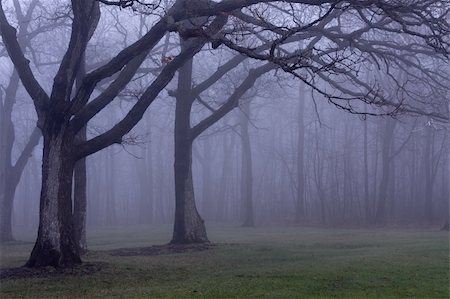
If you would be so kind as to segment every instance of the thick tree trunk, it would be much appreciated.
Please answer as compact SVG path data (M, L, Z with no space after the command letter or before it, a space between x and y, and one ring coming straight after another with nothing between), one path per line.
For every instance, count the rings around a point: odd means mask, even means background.
M191 133L190 117L192 105L194 99L188 95L191 95L192 71L192 58L179 70L175 117L175 160L174 164L175 180L175 195L176 199L174 231L171 243L179 244L188 243L202 243L209 242L204 223L198 212L196 207L192 175L192 146L193 140ZM184 41L182 41L182 48L184 45Z
M36 242L26 266L29 267L43 267L47 266L62 267L69 267L81 263L78 248L74 238L73 229L72 204L72 181L75 161L73 153L73 134L66 132L65 127L61 128L56 124L46 126L44 130L44 144L42 174L42 186L40 198L40 213L38 235Z
M192 176L192 142L186 139L176 138L175 147L175 193L176 199L175 220L173 236L171 243L181 244L188 243L202 243L209 242L208 240L204 223L198 212L196 207Z

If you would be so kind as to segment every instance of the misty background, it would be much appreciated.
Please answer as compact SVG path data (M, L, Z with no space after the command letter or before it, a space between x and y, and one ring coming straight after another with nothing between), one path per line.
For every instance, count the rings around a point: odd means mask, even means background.
M262 76L242 99L240 106L206 131L193 144L193 178L198 210L207 223L215 222L241 224L246 223L249 193L252 200L253 221L255 225L295 224L340 227L393 226L439 226L449 219L449 134L447 125L427 117L414 115L378 116L357 115L338 109L325 98L313 93L309 87L287 74L271 72ZM97 226L173 223L175 202L173 173L175 100L171 92L176 89L176 78L149 108L143 119L126 138L124 144L111 146L87 158L87 226ZM155 17L113 7L103 8L102 19L86 51L86 69L91 69L112 57L121 49L143 35ZM39 80L49 90L71 32L66 21L67 8L62 1L56 2L51 11L38 10L40 23L51 28L34 37L27 51L33 58ZM164 64L159 58L178 54L179 37L171 32L166 37L166 44L155 48L134 79L116 100L90 122L87 129L88 139L110 128L125 114ZM37 228L38 220L42 146L40 142L34 149L18 185L13 210L13 227ZM202 94L202 103L195 101L192 123L200 121L213 109L223 103L254 63L247 60ZM20 84L12 114L14 129L13 161L19 156L36 124L36 117L32 102ZM208 45L193 60L193 84L203 81L225 61L235 55L228 49L211 50ZM7 86L13 67L3 49L0 78L3 89ZM392 86L392 98L398 92ZM375 71L367 69L361 75Z

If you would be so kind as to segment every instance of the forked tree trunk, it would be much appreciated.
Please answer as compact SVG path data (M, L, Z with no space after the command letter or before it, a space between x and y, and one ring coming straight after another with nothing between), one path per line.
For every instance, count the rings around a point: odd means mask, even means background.
M193 100L189 95L191 94L192 72L192 58L179 70L178 84L176 100L175 123L175 160L174 164L175 180L175 194L176 200L174 229L171 243L175 244L192 243L202 243L209 242L204 223L198 212L196 207L192 175L192 147L193 139L191 135L190 117Z
M14 124L12 118L13 108L16 100L16 96L19 84L19 77L17 73L13 72L8 85L5 90L5 94L0 93L0 243L14 241L12 230L12 219L13 203L17 187L25 167L34 149L38 143L40 138L40 132L36 127L34 130L22 151L14 164L13 161L13 150L15 139Z
M74 139L73 134L67 132L65 128L54 123L48 126L43 130L44 140L43 162L42 169L42 186L40 198L40 213L38 234L36 242L26 266L29 267L43 267L47 266L62 267L69 267L81 263L78 247L75 241L73 231L72 202L72 182L75 159L73 153L73 145Z
M3 160L4 165L0 168L3 174L0 178L0 243L14 241L14 238L12 232L12 220L13 204L17 187L25 167L35 147L38 143L40 138L40 131L36 128L33 132L25 147L13 167L9 160ZM10 159L12 150L12 143L8 146L9 150L6 153L7 158ZM0 151L0 155L6 152L4 151Z

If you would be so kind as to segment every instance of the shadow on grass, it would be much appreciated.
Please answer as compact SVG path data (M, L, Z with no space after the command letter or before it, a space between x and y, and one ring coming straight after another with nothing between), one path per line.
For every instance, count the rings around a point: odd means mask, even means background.
M69 268L55 268L50 266L36 269L24 267L8 268L0 269L0 280L18 279L25 278L40 278L55 277L78 276L90 275L101 271L108 267L108 263L102 262L85 262L79 265ZM124 248L102 251L88 251L87 254L105 253L112 256L121 256L125 257L140 256L151 256L198 252L212 249L220 245L226 245L223 244L199 243L197 244L174 244L156 245L148 247Z
M108 266L108 264L103 262L89 262L69 268L56 268L49 266L50 267L37 268L37 269L25 267L12 268L0 269L0 280L4 280L24 278L40 278L68 276L80 276L89 275L100 271Z
M171 254L184 253L188 253L209 250L223 244L202 243L190 244L172 244L168 244L160 245L156 245L148 247L126 248L122 248L106 251L102 251L114 256L151 256Z

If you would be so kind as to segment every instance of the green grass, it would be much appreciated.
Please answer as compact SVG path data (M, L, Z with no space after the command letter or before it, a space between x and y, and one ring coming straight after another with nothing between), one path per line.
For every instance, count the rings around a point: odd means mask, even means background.
M205 251L154 256L113 256L101 250L128 247L139 247L166 243L170 236L170 226L152 227L103 228L92 231L88 236L91 252L83 260L91 262L103 262L108 264L101 271L83 276L64 276L7 280L1 282L0 298L227 298L449 298L449 241L447 233L429 230L336 230L289 227L248 228L209 226L210 240L221 245ZM2 246L1 267L13 267L23 265L33 244ZM18 236L30 240L31 235L22 233Z

